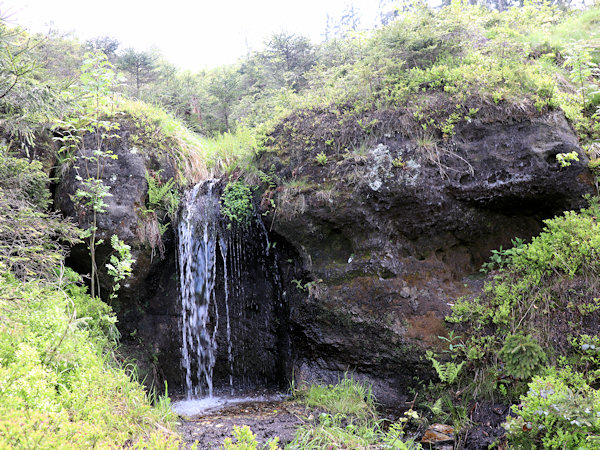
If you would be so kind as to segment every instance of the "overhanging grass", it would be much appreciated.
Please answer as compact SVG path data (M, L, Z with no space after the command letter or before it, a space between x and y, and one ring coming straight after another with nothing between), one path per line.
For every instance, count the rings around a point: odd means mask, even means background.
M244 169L250 162L255 153L256 147L256 140L254 132L248 128L240 127L234 131L211 138L202 136L190 130L180 121L164 110L141 101L129 99L120 99L114 107L118 112L110 114L116 120L123 114L132 119L134 126L139 130L140 142L141 147L149 147L149 151L164 152L171 156L176 162L180 173L179 184L193 183L205 179L229 174L237 169Z

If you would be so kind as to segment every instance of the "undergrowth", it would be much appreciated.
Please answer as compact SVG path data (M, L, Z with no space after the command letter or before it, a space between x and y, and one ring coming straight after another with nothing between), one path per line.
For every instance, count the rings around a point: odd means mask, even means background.
M317 384L303 385L292 393L296 399L320 414L316 420L306 422L297 429L294 439L286 448L295 449L350 448L374 448L412 450L422 447L407 436L406 427L409 420L419 420L418 414L411 409L402 417L393 423L388 423L378 418L375 399L372 394L369 383L357 381L346 373L337 384Z
M457 383L459 392L470 398L518 404L505 424L508 440L518 448L595 448L600 439L600 429L597 386L600 381L600 344L599 333L600 293L597 282L600 277L600 226L597 221L600 211L598 198L589 198L589 207L578 212L572 212L545 221L545 229L528 244L520 242L514 251L502 253L502 262L486 281L482 293L474 297L458 299L448 320L466 336L454 347L458 354L456 358L466 367Z
M2 147L0 151L0 270L0 448L114 448L128 446L136 448L178 448L178 437L171 429L174 417L165 399L156 399L153 407L142 385L136 381L134 365L120 366L115 355L119 334L115 326L116 318L110 307L98 298L90 296L77 274L63 266L65 244L78 242L79 230L74 225L58 215L47 212L49 178L41 169L41 164L13 157ZM120 266L121 258L111 254L109 270L120 282L130 266ZM116 251L121 257L130 250L120 241ZM119 239L113 238L113 246Z
M7 272L0 276L0 447L21 448L79 448L135 446L142 448L152 444L152 448L177 448L176 436L170 429L174 416L169 410L161 411L151 406L143 387L132 379L132 369L119 367L113 353L118 335L115 326L116 319L108 306L100 300L90 297L78 282L78 276L68 269L60 273L56 282L30 281L24 284Z

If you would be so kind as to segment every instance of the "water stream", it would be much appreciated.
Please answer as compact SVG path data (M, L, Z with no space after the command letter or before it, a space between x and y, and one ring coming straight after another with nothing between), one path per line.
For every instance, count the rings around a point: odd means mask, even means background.
M182 308L182 364L185 374L185 393L188 400L201 395L213 396L213 373L217 343L216 338L218 330L218 309L215 302L216 242L217 235L215 210L218 206L218 201L212 194L214 181L206 184L198 184L187 195L185 208L178 228L179 246L180 292ZM208 322L212 307L217 320ZM207 194L201 192L202 188L207 189Z
M201 410L237 401L235 395L247 400L249 387L267 387L278 375L280 357L277 342L278 310L281 306L281 288L275 259L269 257L270 246L267 231L258 216L252 229L241 230L224 225L219 212L220 193L218 181L210 180L198 184L186 194L178 226L178 260L180 276L179 280L182 314L181 330L182 334L181 363L184 381L185 400L174 405L174 410Z

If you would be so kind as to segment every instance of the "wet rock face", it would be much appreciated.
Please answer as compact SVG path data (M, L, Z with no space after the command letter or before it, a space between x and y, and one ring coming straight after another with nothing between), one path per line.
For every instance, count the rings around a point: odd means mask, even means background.
M103 165L102 182L110 188L106 212L98 215L98 238L107 242L97 248L98 267L102 272L111 254L110 238L114 233L131 246L134 264L132 277L123 282L118 298L112 305L117 313L123 354L137 361L141 380L160 389L168 382L169 392L176 392L183 388L184 378L181 363L182 330L182 308L179 293L180 283L177 258L178 244L173 223L162 237L164 245L164 258L141 239L139 229L144 219L142 211L148 194L146 171L162 172L163 182L176 175L169 158L160 159L152 158L128 144L128 127L125 123L121 128L121 138L104 142L104 148L112 151L118 158L114 160L107 159ZM291 372L289 358L290 352L287 334L287 308L277 276L276 254L266 252L265 232L255 220L245 233L228 232L231 236L227 262L229 301L227 306L225 294L225 265L219 248L216 260L215 308L211 309L211 326L217 326L217 349L214 377L215 388L228 388L231 374L236 388L259 386L285 386ZM79 170L72 169L65 173L56 189L55 205L63 214L76 218L83 229L90 225L90 217L73 203L72 198L79 186L77 175L86 178L84 156L90 156L90 151L78 155ZM84 274L90 273L90 259L88 249L82 245L72 248L67 264ZM106 298L111 286L109 278L101 272L101 295ZM229 326L232 344L230 361L227 334L227 308L231 319ZM94 149L94 136L88 135L84 147ZM219 184L216 204L223 185ZM227 224L220 224L223 231Z
M540 232L543 219L584 204L582 195L592 190L585 157L578 146L576 137L560 111L518 122L469 123L456 128L456 134L449 140L437 142L418 141L390 133L372 144L365 154L332 155L326 166L319 166L307 151L304 159L291 149L265 154L262 163L265 168L273 167L289 181L280 190L278 211L271 227L301 254L307 292L295 292L290 304L292 329L297 358L297 374L300 378L334 380L345 370L354 370L373 383L381 401L391 403L404 400L415 375L425 380L430 376L430 364L424 361L424 349L440 346L445 330L443 319L457 296L469 294L480 284L469 274L475 274L494 248L510 246L514 237L529 238ZM581 160L561 169L555 154L577 151Z

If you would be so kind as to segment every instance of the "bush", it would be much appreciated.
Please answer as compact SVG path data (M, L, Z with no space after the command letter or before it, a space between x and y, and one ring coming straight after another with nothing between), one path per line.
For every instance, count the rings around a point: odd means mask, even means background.
M4 147L0 147L0 271L9 271L23 280L42 277L53 278L55 274L54 270L65 254L63 243L75 243L79 241L77 228L70 222L61 218L58 214L46 212L50 195L47 189L49 182L48 176L41 170L41 164L8 155Z
M547 358L543 350L536 341L529 335L509 335L505 340L504 344L499 353L499 357L505 363L505 370L508 375L521 379L529 379L534 375L540 371Z
M504 425L508 433L509 442L517 448L526 449L551 448L597 448L600 443L600 392L590 387L581 375L567 367L559 370L554 369L544 376L534 377L529 384L529 391L521 399L521 405L512 407L515 417L509 417Z
M502 380L515 388L512 394L518 392L533 375L538 375L546 362L553 364L562 357L568 357L575 369L585 372L598 369L585 358L591 357L589 349L593 343L583 340L585 336L594 334L599 312L600 289L595 281L600 278L600 225L597 220L600 214L597 199L590 199L589 207L578 212L567 212L563 215L545 221L546 226L540 235L510 254L497 274L485 282L482 294L474 298L457 300L447 321L456 323L470 337L466 340L465 354L469 360L469 368L480 370L492 377L510 375L514 380ZM502 372L487 369L503 367Z

